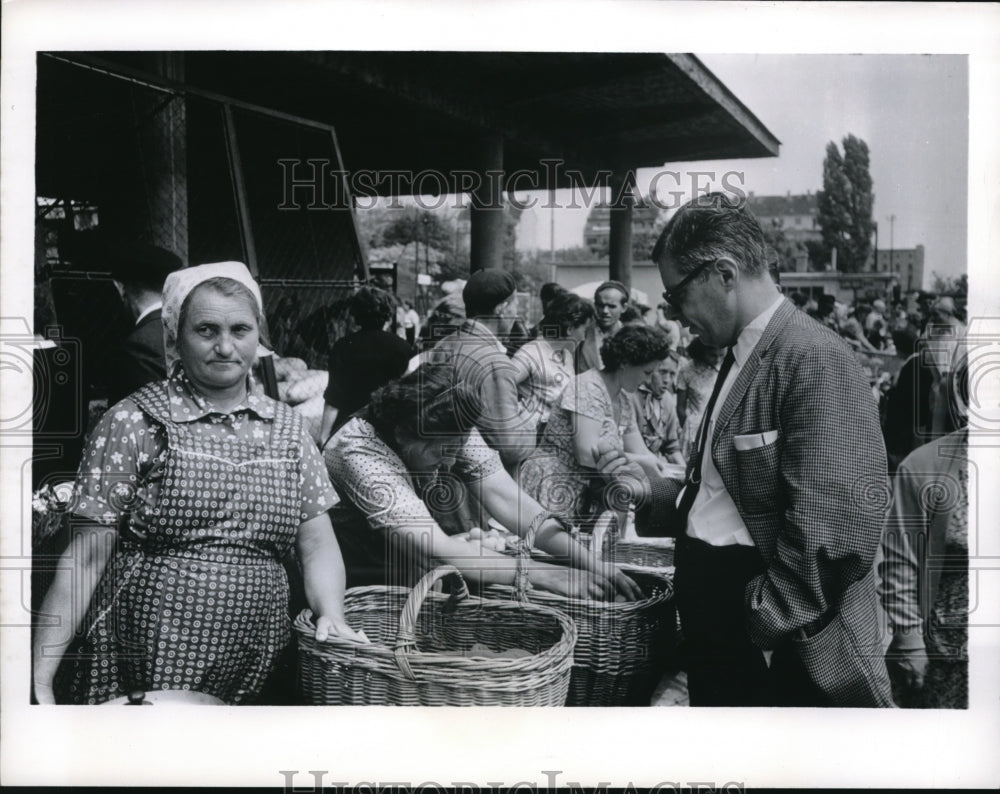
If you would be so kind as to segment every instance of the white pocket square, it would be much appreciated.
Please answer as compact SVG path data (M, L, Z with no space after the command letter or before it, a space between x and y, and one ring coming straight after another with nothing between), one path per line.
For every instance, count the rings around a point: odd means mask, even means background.
M733 440L736 451L747 451L769 445L777 441L779 435L777 430L764 431L766 432L739 435L735 435Z

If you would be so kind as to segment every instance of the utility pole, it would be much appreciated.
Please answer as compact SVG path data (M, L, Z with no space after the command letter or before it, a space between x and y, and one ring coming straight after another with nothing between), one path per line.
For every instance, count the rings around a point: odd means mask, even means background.
M550 260L554 262L554 229L555 207L554 202L555 194L555 190L551 188L550 193Z
M419 276L420 271L419 260L419 247L420 229L419 222L414 215L413 232L414 244L415 248L414 253L414 303L418 304L420 295Z
M894 224L896 217L893 213L888 218L890 222L890 259L889 266L890 272L895 272L894 265Z
M874 245L873 272L880 272L880 265L878 259L878 226L877 221L873 222L874 230Z
M429 217L425 214L422 218L422 223L424 236L425 262L425 274L429 275Z

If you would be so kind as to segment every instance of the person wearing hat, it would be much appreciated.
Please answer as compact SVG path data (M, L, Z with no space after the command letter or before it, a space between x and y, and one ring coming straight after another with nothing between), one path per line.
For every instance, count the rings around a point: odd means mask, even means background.
M534 450L535 434L531 418L524 413L518 400L517 381L518 369L508 357L500 340L509 332L512 324L516 284L513 276L508 272L498 269L486 268L472 273L462 292L467 318L454 333L440 340L432 352L431 360L451 366L454 379L469 384L482 396L483 410L475 425L488 445L498 452L506 468L511 471Z
M112 354L114 361L109 369L108 404L113 405L143 385L165 379L166 371L161 313L163 284L169 274L182 268L183 264L179 257L166 249L143 243L108 246L106 266L110 271L122 300L134 320L132 329Z
M629 289L619 281L605 281L598 286L594 295L595 319L588 328L583 343L578 347L576 366L578 375L590 369L601 369L603 365L600 350L605 339L613 335L622 328L621 315L628 306L630 298Z

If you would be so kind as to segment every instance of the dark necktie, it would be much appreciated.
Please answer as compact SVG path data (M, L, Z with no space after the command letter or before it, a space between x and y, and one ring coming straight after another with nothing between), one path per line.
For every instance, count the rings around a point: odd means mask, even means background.
M703 413L698 435L698 442L692 459L689 464L683 492L678 508L679 527L686 527L687 517L701 484L701 476L702 462L713 411L722 387L735 361L732 348L729 348L723 360L710 398Z

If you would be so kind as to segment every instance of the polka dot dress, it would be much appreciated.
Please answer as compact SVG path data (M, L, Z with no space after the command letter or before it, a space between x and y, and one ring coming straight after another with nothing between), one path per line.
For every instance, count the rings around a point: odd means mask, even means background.
M74 703L99 703L134 689L189 689L211 694L232 705L252 700L261 688L278 655L290 639L287 578L280 560L292 546L302 517L301 475L302 437L301 419L285 406L277 406L273 422L267 423L269 435L213 433L209 421L175 421L171 418L170 391L155 383L131 396L134 403L164 428L168 439L156 506L144 510L144 526L134 532L122 529L119 546L91 602L83 651L77 656L71 690ZM222 422L242 421L238 414L211 417Z

